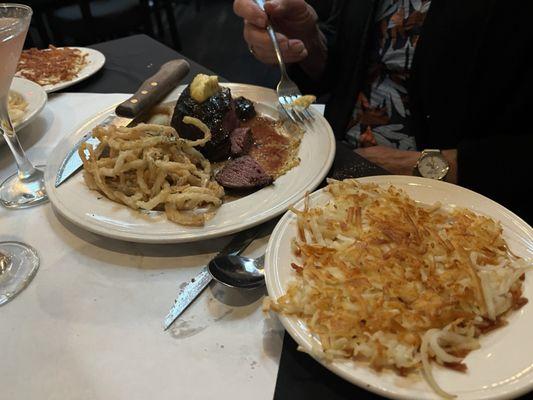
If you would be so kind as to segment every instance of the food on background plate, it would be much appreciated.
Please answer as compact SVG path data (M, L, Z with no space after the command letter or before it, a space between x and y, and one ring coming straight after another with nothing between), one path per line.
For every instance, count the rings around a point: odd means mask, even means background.
M184 117L184 123L194 125L204 133L203 137L192 141L180 138L173 128L161 125L141 124L131 128L110 126L96 127L93 131L93 136L99 140L99 145L95 148L86 143L82 144L78 151L84 166L84 179L89 188L100 192L113 201L124 204L135 210L155 210L164 211L169 220L182 225L191 226L203 226L216 212L222 203L224 189L212 178L211 163L196 149L208 143L211 135L209 129L199 120L189 117ZM87 157L84 150L88 151Z
M48 85L52 85L72 80L77 77L80 72L88 63L87 59L87 54L77 49L65 47L60 49L50 45L49 48L41 50L34 48L23 50L18 64L16 76L21 76L43 86Z
M23 119L26 113L28 105L24 98L21 94L14 91L10 91L8 97L8 110L9 116L13 125L19 124Z
M352 179L343 181L330 180L326 190L331 198L327 205L311 207L307 199L303 210L291 210L297 214L297 237L293 239L292 248L298 260L291 265L296 275L283 296L267 301L266 308L282 314L302 319L311 333L320 340L321 346L312 350L312 355L320 358L364 360L375 370L389 368L402 375L421 370L429 385L440 395L449 398L454 397L439 387L432 374L432 361L449 368L465 372L467 367L463 360L469 352L480 347L479 336L506 324L506 315L526 304L528 300L522 296L525 272L531 270L533 262L513 255L503 237L501 225L492 219L462 208L446 208L439 204L428 205L415 202L405 192L392 186L384 188L374 184L363 184Z

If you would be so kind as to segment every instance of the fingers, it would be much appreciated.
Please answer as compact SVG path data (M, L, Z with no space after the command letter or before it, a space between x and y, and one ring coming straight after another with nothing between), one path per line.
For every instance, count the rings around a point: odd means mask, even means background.
M265 3L265 8L268 14L269 11L280 12L284 12L293 10L294 8L298 9L300 7L301 3L305 3L305 0L267 0Z
M305 0L273 0L265 2L265 10L268 15L274 18L280 18L285 16L289 16L292 20L299 15L308 11L308 6Z
M266 31L246 21L245 20L244 37L249 47L253 49L254 56L261 62L272 64L277 63L277 59L272 42ZM287 63L292 63L302 61L307 55L307 49L302 41L297 39L288 39L284 34L276 33L283 59Z
M235 0L233 6L235 14L241 17L246 21L250 22L259 27L265 28L267 24L267 17L266 15L253 0Z
M273 45L265 29L266 28L268 19L266 15L253 0L235 0L233 6L235 13L244 19L244 37L250 48L253 49L254 56L261 62L272 64L277 62L276 56ZM293 39L289 40L285 35L276 33L284 61L288 63L298 62L307 57L307 50L301 40ZM283 12L289 6L301 3L305 6L305 0L286 0L282 1L274 0L266 2L267 12L271 12L274 14Z

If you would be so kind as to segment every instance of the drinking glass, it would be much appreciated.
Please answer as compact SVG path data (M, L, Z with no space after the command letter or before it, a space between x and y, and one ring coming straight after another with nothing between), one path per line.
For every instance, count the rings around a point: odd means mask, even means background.
M13 154L18 167L18 173L8 178L0 187L0 203L9 208L23 208L43 203L47 198L44 187L43 172L35 168L27 158L19 142L8 115L8 93L13 79L32 15L32 9L24 5L0 3L0 131ZM35 250L28 245L18 242L0 242L0 306L10 300L26 287L36 273L39 266L39 259Z
M32 9L26 5L0 3L0 131L13 154L19 171L5 180L0 186L0 202L3 206L14 209L30 207L46 202L48 198L45 189L43 172L33 166L26 156L21 146L8 114L8 95L12 80L15 73L32 15Z
M35 249L23 243L12 241L10 242L0 242L0 306L8 302L25 288L31 281L38 269L39 265L39 258Z

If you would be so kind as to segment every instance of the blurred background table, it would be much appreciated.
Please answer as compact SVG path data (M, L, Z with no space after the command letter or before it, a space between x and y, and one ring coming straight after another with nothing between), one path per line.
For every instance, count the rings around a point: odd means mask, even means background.
M178 58L187 60L190 65L190 72L182 83L188 83L199 73L214 75L215 73L172 49L144 34L139 34L128 37L88 46L103 53L106 58L106 64L98 74L76 86L67 89L67 91L74 92L109 93L134 93L141 83L155 73L161 65L170 60Z

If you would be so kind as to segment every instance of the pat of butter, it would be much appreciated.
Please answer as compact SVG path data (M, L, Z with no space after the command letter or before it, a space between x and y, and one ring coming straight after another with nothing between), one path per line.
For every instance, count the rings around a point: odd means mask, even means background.
M201 103L218 92L220 88L218 80L218 76L210 76L203 74L198 74L193 80L190 86L190 95L196 102Z
M293 106L299 106L305 108L309 107L310 105L316 101L316 96L312 95L306 95L299 97L295 100L292 103Z

